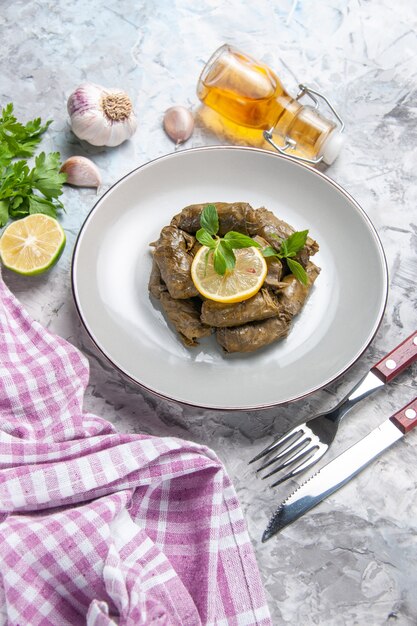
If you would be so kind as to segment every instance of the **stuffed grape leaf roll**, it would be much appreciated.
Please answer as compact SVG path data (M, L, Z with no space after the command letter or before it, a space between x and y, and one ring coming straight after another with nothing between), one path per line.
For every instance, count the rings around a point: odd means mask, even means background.
M196 346L199 338L209 335L215 331L217 340L226 352L253 352L288 335L293 317L300 313L321 269L309 260L319 249L317 242L310 237L306 239L294 238L286 247L281 244L296 231L291 225L275 216L272 212L262 207L255 210L249 203L239 202L232 203L220 202L215 204L219 225L217 236L222 237L233 230L253 238L263 249L272 246L280 256L270 255L271 249L266 253L267 273L260 290L250 298L241 302L226 303L204 298L197 290L191 277L192 263L201 244L194 235L201 227L201 215L208 203L189 205L171 219L171 223L163 228L158 240L150 245L154 247L153 263L149 284L149 291L159 302L170 325L173 326L186 346ZM292 266L287 257L298 261L306 270L308 283L304 285L300 280L304 280L300 270L298 279L291 272ZM212 210L211 217L207 217L208 229L212 235L216 229Z
M160 300L160 295L163 291L167 291L167 288L165 284L162 280L161 273L155 259L153 259L152 267L148 285L148 288L150 292L156 299Z
M269 287L273 289L277 289L282 286L281 282L284 274L284 269L283 264L278 257L270 256L265 259L267 264L267 274L265 278L264 285L265 287ZM269 247L269 242L257 235L252 238L263 248Z
M267 241L275 249L279 250L282 241L287 238L296 231L291 225L275 216L272 212L263 207L255 210L252 216L252 222L249 231L250 236L258 235ZM314 255L319 249L317 242L310 237L307 237L305 248L310 256Z
M201 322L200 316L201 312L201 302L198 298L182 299L174 299L169 293L165 284L162 279L160 270L154 259L148 286L150 292L154 297L160 301L163 310L166 316L179 335L183 343L187 346L194 346L198 345L197 339L211 334L212 330L210 327Z
M167 317L178 333L183 343L187 346L194 346L198 345L197 339L202 337L209 336L212 332L211 327L201 322L200 315L200 307L201 303L196 299L173 299L167 291L160 294L160 301Z
M312 286L320 272L320 268L310 261L307 265L306 269L308 280L308 284L304 285L298 281L294 275L290 274L284 277L282 284L285 285L278 293L278 297L279 301L288 313L292 317L298 314L304 305Z
M198 292L191 278L191 265L193 260L193 256L190 252L195 242L195 238L175 226L170 225L163 228L159 238L154 244L154 258L158 266L161 273L162 279L166 285L171 297L178 299L184 299L198 295Z
M217 202L215 203L193 204L186 207L178 214L173 217L171 224L189 233L194 234L201 228L200 219L204 207L208 204L214 204L217 210L219 221L219 235L223 236L228 232L232 230L248 235L253 225L254 215L254 209L247 203L240 202L232 203Z
M289 315L283 314L279 316L260 321L252 322L243 325L230 328L218 328L216 332L216 337L218 342L224 349L227 353L241 352L245 353L252 352L268 345L286 336L289 331L291 321Z
M238 326L253 321L266 319L270 317L277 316L282 310L282 306L274 295L267 289L262 289L250 298L242 302L226 304L210 300L204 300L201 311L201 320L208 325L215 327L229 327Z

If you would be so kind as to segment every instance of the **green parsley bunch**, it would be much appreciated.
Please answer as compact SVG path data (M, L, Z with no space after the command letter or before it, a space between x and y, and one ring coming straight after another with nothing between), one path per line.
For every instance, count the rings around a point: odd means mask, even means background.
M58 199L62 192L62 186L66 179L66 174L59 172L61 166L59 152L54 152L47 154L43 152L36 156L33 168L28 165L27 159L33 155L44 133L53 121L49 120L43 126L39 117L23 125L19 122L13 114L13 104L10 103L3 108L0 120L0 227L4 226L10 218L17 219L33 213L43 213L55 218L58 210L63 208L62 202Z

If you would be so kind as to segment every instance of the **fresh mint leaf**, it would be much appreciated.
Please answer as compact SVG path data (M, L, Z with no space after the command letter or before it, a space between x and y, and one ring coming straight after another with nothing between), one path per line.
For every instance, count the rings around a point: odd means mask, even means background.
M234 254L231 246L224 240L220 240L218 244L217 250L221 253L225 261L226 269L230 270L234 268L236 263L236 258Z
M199 242L213 251L213 262L215 271L222 276L228 270L235 268L236 260L233 249L252 247L260 248L265 258L275 256L281 259L286 259L289 269L303 285L308 284L308 278L305 270L302 265L292 258L305 246L308 234L308 230L294 232L286 239L281 242L279 252L271 246L263 247L256 241L247 235L234 231L227 232L223 238L217 237L213 238L219 230L219 222L217 210L214 204L209 204L204 207L200 219L201 228L196 232L196 237ZM208 252L205 259L208 263ZM43 161L40 165L44 168Z
M234 249L246 248L247 247L252 247L261 248L260 244L250 237L235 231L230 231L225 234L223 239Z
M308 277L306 272L302 265L293 259L287 258L288 267L293 275L304 285L308 285Z
M304 231L297 231L286 239L282 241L279 251L276 251L272 246L268 246L262 249L262 253L264 257L276 257L286 260L289 270L302 284L307 285L308 283L308 276L303 266L293 258L305 245L308 233L308 229Z
M282 242L280 250L281 254L286 257L290 256L294 256L305 246L309 230L305 230L303 231L297 231L292 234L286 239ZM285 248L285 254L283 249Z
M208 263L209 260L210 250L207 250L206 255L205 253L204 264L204 276L206 276Z
M285 258L289 255L288 254L287 240L282 240L278 254L278 256L281 258Z
M223 276L225 274L227 267L226 261L219 246L218 246L214 249L213 256L213 263L215 271L219 274Z
M209 204L204 207L200 219L200 223L201 227L205 229L210 235L216 235L219 229L219 222L217 210L214 204Z
M216 243L215 241L205 228L202 228L198 230L196 234L196 238L201 244L206 246L210 248L214 248L216 247Z
M271 246L267 246L261 250L262 254L265 258L274 256L278 257L280 256L275 249Z

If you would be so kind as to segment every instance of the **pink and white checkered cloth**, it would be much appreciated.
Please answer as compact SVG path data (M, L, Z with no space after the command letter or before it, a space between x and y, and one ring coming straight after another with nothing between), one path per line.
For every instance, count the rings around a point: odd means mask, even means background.
M215 453L207 448L184 440L117 433L110 423L81 409L89 373L86 358L73 346L32 320L0 278L0 623L15 626L139 625L156 626L234 626L270 626L271 622L254 554L234 489Z

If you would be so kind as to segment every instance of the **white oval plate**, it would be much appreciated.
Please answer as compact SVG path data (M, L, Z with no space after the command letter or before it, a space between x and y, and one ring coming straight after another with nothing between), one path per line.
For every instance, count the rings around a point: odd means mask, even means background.
M182 151L159 158L136 169L114 185L95 205L82 227L75 248L72 267L73 293L80 316L92 340L113 365L135 382L159 395L179 402L207 408L238 410L263 408L299 399L327 385L341 375L359 358L376 333L384 312L387 295L387 267L381 243L369 219L354 199L329 178L309 167L264 150L230 147L208 147ZM224 354L213 337L202 339L199 347L186 349L168 325L157 303L150 299L147 286L151 267L150 243L158 238L161 228L188 203L243 201L255 207L264 206L299 230L308 229L321 246L314 260L322 269L303 311L294 319L289 337L253 354Z

